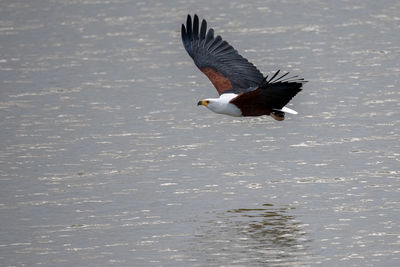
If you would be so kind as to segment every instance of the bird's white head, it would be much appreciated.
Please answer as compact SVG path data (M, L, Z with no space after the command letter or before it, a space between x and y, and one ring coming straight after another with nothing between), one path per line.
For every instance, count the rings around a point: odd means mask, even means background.
M201 105L206 107L212 111L218 113L234 116L241 116L242 114L240 110L234 105L230 103L229 104L229 100L233 98L230 96L229 98L225 96L224 97L216 98L210 98L199 101L198 103L199 107Z
M226 106L230 101L231 100L237 96L237 94L229 93L225 93L227 94L223 94L218 98L209 98L199 101L198 104L199 105L205 106L212 110L219 107L224 106Z

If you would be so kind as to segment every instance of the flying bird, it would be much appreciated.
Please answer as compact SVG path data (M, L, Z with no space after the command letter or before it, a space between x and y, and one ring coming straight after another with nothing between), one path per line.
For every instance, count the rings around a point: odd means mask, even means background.
M190 15L187 16L186 25L182 24L181 35L184 47L198 68L207 76L218 92L220 98L209 98L199 101L198 105L205 106L214 112L238 117L245 116L256 116L269 115L276 120L281 121L285 119L285 113L297 114L297 112L285 106L296 94L302 90L302 86L305 81L297 76L288 77L289 72L279 76L280 70L276 71L270 78L264 76L255 66L242 56L227 42L222 39L219 35L214 38L214 30L211 28L207 30L207 22L203 19L200 25L198 16L195 14L193 20Z

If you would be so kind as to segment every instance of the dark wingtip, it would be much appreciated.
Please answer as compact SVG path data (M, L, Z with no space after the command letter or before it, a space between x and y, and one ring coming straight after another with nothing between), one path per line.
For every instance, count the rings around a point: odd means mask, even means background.
M203 19L201 24L200 33L200 38L201 40L205 39L207 28L207 23L205 19Z
M280 69L271 77L270 81L269 79L267 83L271 83L272 80L279 74L280 70Z
M268 79L268 75L264 78L262 83L261 84L262 88L264 86L270 85L268 84L283 83L300 84L300 89L301 87L301 85L307 82L307 81L304 80L304 78L299 78L296 74L295 76L285 77L290 73L288 72L280 76L277 75L281 72L280 71L279 69L270 79Z
M192 32L192 21L191 16L192 15L188 14L186 24L186 29L188 37L191 38Z
M193 33L194 39L198 39L199 37L199 19L197 15L195 13L193 21Z
M184 24L182 24L181 27L181 32L182 36L186 35L186 29Z
M184 44L186 43L184 42L186 42L188 38L187 39L187 34L186 29L184 24L182 24L181 29L181 37Z

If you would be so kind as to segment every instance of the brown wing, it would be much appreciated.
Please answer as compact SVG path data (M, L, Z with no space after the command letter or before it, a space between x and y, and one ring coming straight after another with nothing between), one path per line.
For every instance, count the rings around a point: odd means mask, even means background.
M226 77L221 73L217 71L211 67L206 67L204 68L200 68L200 69L209 79L217 90L219 94L220 95L225 92L231 91L233 88L232 82Z
M262 82L264 77L260 71L251 63L246 59L239 55L236 50L219 36L214 38L214 29L207 30L207 22L203 19L199 29L199 20L197 15L194 15L193 22L190 15L188 15L186 25L182 25L181 33L184 46L186 50L191 57L198 68L208 77L215 87L220 95L227 92L241 93L248 92L248 88L259 86Z
M246 93L241 94L235 98L230 101L230 103L232 103L238 107L241 111L243 116L255 116L268 115L272 112L272 108L266 105L264 105L260 97L261 95L261 90L257 89Z

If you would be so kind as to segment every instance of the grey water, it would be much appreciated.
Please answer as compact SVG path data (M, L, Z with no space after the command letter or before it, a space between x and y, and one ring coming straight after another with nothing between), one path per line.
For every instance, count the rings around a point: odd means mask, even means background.
M137 1L75 0L9 1L0 1L0 266L400 266L400 254L400 2L363 0L347 1L288 0L282 1ZM281 69L303 77L309 81L288 106L300 112L279 123L269 117L235 118L216 114L195 105L200 99L216 96L216 89L194 65L181 44L180 27L188 13L196 13L265 74Z

